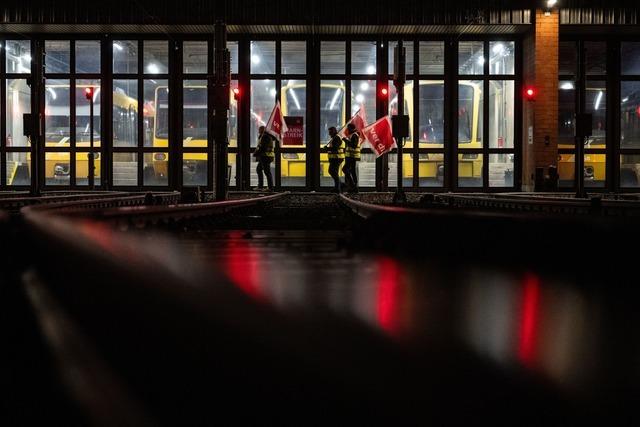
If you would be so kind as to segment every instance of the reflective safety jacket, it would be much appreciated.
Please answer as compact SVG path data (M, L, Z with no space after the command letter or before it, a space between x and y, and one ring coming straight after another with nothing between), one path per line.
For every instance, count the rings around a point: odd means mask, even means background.
M359 133L355 132L351 134L349 138L343 138L343 140L346 144L345 157L349 158L353 158L357 161L360 160L360 142Z
M328 152L328 159L338 159L342 160L345 158L344 149L344 143L338 135L334 135L327 146Z
M256 149L254 155L256 157L267 157L273 159L275 155L274 152L274 138L270 135L265 132L262 135L258 137L258 141Z

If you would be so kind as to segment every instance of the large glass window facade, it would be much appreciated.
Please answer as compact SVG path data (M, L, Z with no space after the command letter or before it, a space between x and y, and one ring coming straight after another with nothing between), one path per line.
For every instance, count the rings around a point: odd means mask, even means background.
M621 67L620 95L619 108L620 137L619 146L620 151L619 160L619 188L633 188L637 190L640 186L640 66L640 42L622 42L620 55Z

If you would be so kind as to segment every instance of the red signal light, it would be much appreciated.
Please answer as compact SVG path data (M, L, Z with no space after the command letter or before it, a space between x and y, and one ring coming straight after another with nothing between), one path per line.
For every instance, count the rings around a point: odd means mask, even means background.
M387 87L382 87L380 92L382 96L386 97L388 95L388 91Z
M528 86L530 87L525 88L524 94L525 98L525 100L530 101L535 101L536 94L536 90L534 87Z
M86 99L91 101L93 97L93 88L91 87L86 87L85 90L84 89Z
M234 98L237 102L238 101L240 97L240 89L238 87L234 87L236 88L233 88L233 92Z

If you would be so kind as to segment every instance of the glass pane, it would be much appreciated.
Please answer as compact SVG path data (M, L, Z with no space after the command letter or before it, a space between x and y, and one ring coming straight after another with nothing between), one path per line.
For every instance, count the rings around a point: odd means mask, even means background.
M444 183L444 173L445 169L444 160L444 154L440 153L426 153L422 154L419 154L418 167L419 187L442 187Z
M238 184L238 178L236 173L237 169L237 154L233 153L229 153L228 156L228 170L230 186L237 186Z
M404 140L405 146L407 148L413 148L413 89L414 85L412 81L404 84L404 114L408 115L409 119L409 137ZM392 116L398 114L398 99L396 87L391 79L388 83L389 93L388 113Z
M490 42L490 74L514 74L515 70L514 68L515 58L515 42L504 42L500 41L498 42Z
M575 170L575 155L572 153L564 153L559 155L558 165L559 185L560 188L571 188L574 186Z
M45 185L63 185L67 186L70 185L70 152L46 152L45 157Z
M627 75L640 75L640 42L621 42L621 73Z
M232 80L231 82L230 105L228 125L228 129L229 147L237 147L238 137L238 113L237 102L233 94L233 89L238 87L238 80Z
M321 41L321 74L345 74L346 47L346 43L343 41Z
M113 146L117 147L138 146L138 82L135 80L113 80Z
M406 75L413 74L414 70L414 45L412 41L402 41L405 48L406 56ZM388 54L388 73L393 76L394 70L394 50L398 43L397 41L393 41L389 43Z
M514 81L490 81L489 118L489 148L514 148Z
M640 82L621 82L621 124L620 143L622 148L640 148Z
M168 73L168 41L143 41L143 61L144 73L153 74L161 74Z
M182 168L183 178L182 176L184 186L207 186L208 166L208 157L207 153L184 153L183 156Z
M45 146L66 147L70 146L70 108L69 85L69 80L58 80L47 79L45 85Z
M138 186L138 157L137 153L113 153L112 160L113 158L113 186Z
M24 131L23 126L23 114L31 112L31 90L25 79L7 79L6 86L6 147L24 147L30 145L30 141L27 137L23 135Z
M570 41L559 42L559 75L575 75L577 66L577 46L576 42Z
M168 86L167 80L144 80L143 129L144 136L143 141L145 147L168 147L169 131L169 109Z
M585 102L586 112L592 114L592 136L588 140L586 148L604 148L606 144L606 82L587 81L586 85Z
M237 74L238 72L238 42L236 41L228 41L227 43L227 47L230 52L231 66L231 73Z
M472 41L464 42L459 42L458 60L459 74L484 74L484 65L485 61L484 56L484 43L479 41L478 42Z
M585 70L587 75L602 75L606 74L607 50L607 42L584 42L585 50Z
M138 72L138 42L134 40L123 41L123 40L113 41L113 73L124 73L126 74Z
M305 153L281 153L281 186L306 186L306 157Z
M258 179L257 168L258 164L257 159L253 156L251 156L250 167L250 186L253 188L258 186ZM274 185L275 187L275 161L270 163L270 169ZM268 182L266 176L263 175L263 180L264 180L263 184L265 188L268 186Z
M76 185L83 186L89 185L89 157L87 152L78 152L76 155ZM100 153L95 152L94 155L94 185L97 186L101 184L101 164Z
M87 40L77 40L75 43L75 51L76 55L75 59L76 63L75 65L77 73L100 73L101 69L101 46L99 41Z
M365 74L372 75L376 74L376 42L372 41L354 41L351 45L351 74Z
M281 44L281 52L282 74L306 74L306 42L302 41L283 41Z
M8 40L5 42L6 52L6 73L31 73L31 42L28 40Z
M444 74L444 42L434 41L420 41L419 47L420 74Z
M403 154L402 171L402 178L403 187L413 187L413 154ZM397 162L398 158L398 154L388 154L388 165L389 169L388 174L388 183L389 187L397 187L398 177L397 178L398 166Z
M276 45L275 41L251 41L251 74L275 74L275 57Z
M284 135L282 146L287 147L301 147L306 145L306 125L307 121L306 110L306 81L302 80L282 80L281 99L281 105L283 114L289 131Z
M168 153L164 152L157 152L155 153L144 153L143 178L143 185L148 186L164 186L168 185Z
M76 142L76 146L81 147L89 147L91 140L91 131L93 131L93 147L99 147L101 143L101 118L100 113L101 107L101 89L100 80L86 80L80 79L76 81L76 123L75 128ZM90 104L85 91L88 87L93 90L93 130L90 126L91 121L90 116Z
M31 170L30 153L18 152L10 152L6 154L6 182L8 186L25 185L31 185Z
M206 147L208 143L207 84L207 80L187 80L183 82L183 146L192 148L195 147ZM159 113L158 117L163 115Z
M364 106L366 117L369 122L375 121L376 115L376 80L352 80L351 85L351 108L352 110L350 116L355 114L362 106Z
M606 154L602 154L586 153L584 156L584 183L585 187L596 188L602 188L605 186L606 178Z
M320 120L319 124L320 140L320 145L323 146L329 141L328 127L334 126L338 129L345 125L346 107L345 86L343 81L339 80L324 80L321 82L320 95Z
M575 87L573 81L560 81L559 84L558 111L558 124L559 128L558 135L558 148L575 148L575 132L574 128L575 112Z
M192 73L207 73L208 69L207 65L208 63L208 43L205 41L184 41L183 46L183 72L187 74Z
M376 186L376 158L374 153L361 152L361 161L356 162L356 172L358 179L358 186L361 188L371 188ZM325 168L324 166L323 171L329 178L329 186L333 186L333 181L328 174L328 161ZM344 181L344 178L341 171L342 180Z
M255 147L257 142L258 128L265 125L274 107L277 93L274 80L251 80L251 94L250 107L251 111L250 136L250 141L251 147Z
M490 154L489 157L490 162L489 165L489 187L512 187L514 183L514 154L510 153L501 153L499 154Z
M483 124L483 81L460 81L458 87L458 143L460 148L478 148L482 147Z
M70 42L67 40L47 40L45 43L45 73L70 73Z
M640 155L626 155L624 154L620 156L620 186L624 188L627 187L640 187Z
M478 153L467 153L458 155L458 187L482 187L483 183L482 171L483 165L483 155Z
M420 148L427 148L442 147L444 144L444 81L433 81L421 80L419 90L419 102L418 107Z

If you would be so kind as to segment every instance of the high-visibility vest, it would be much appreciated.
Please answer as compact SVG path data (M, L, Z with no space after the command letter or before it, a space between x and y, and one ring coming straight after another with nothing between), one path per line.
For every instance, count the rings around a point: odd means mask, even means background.
M257 148L256 146L256 151L259 151L259 155L266 157L273 158L275 157L274 150L274 143L273 138L269 135L265 133L259 138Z
M345 158L344 149L344 141L342 141L337 135L333 137L332 138L332 139L328 146L328 159L343 159ZM337 138L340 140L340 144L337 148L332 145L333 138Z
M353 133L349 139L344 138L345 142L346 142L345 157L349 158L353 158L356 160L360 160L361 156L361 151L359 141L359 136L357 133ZM355 148L354 146L354 142L353 140L354 136L356 140L355 143Z

